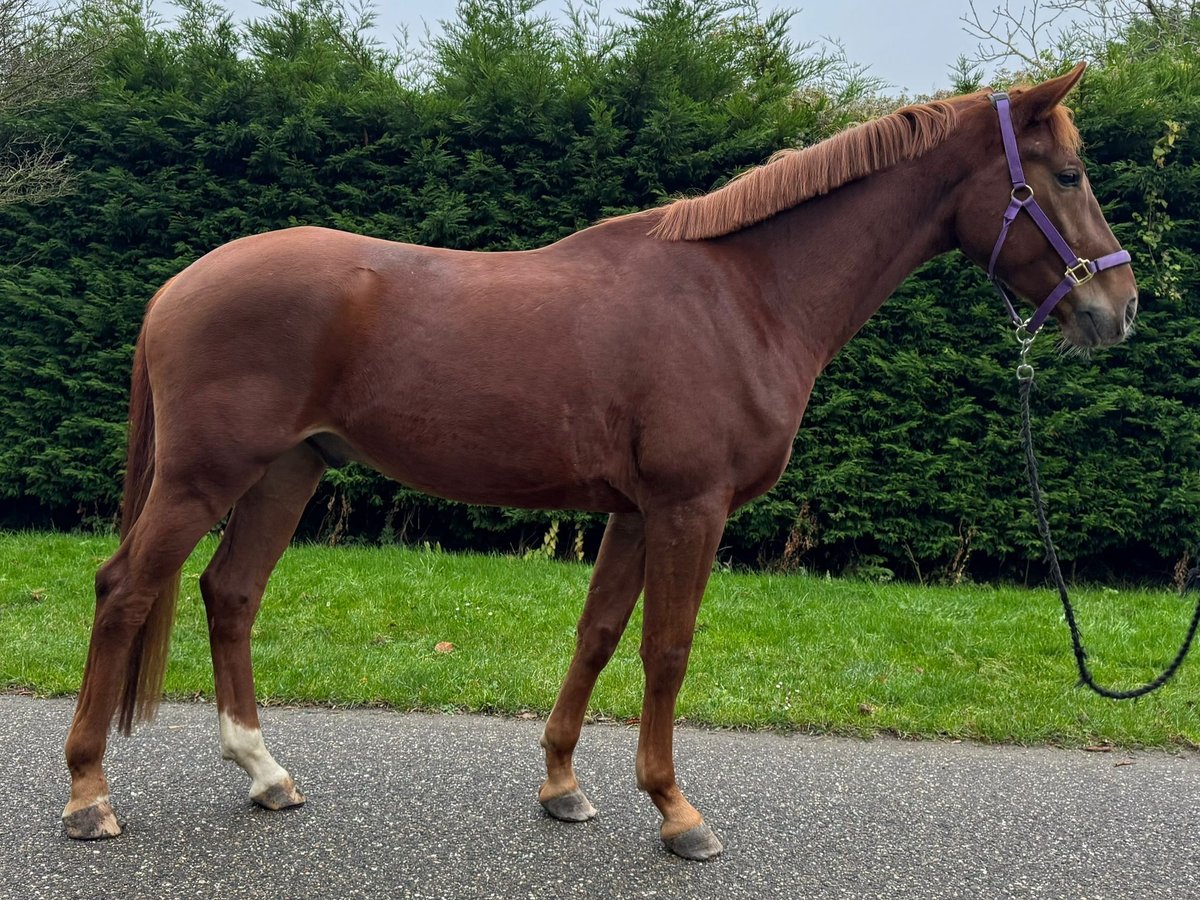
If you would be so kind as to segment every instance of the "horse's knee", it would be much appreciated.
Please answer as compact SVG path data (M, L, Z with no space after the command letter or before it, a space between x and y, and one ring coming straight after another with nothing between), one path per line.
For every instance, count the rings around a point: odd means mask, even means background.
M661 644L644 640L638 650L648 679L660 680L669 684L677 681L681 683L687 668L691 647L691 641L677 643Z
M588 665L598 668L602 668L612 656L618 645L624 629L608 625L595 625L585 629L581 629L577 637L577 651L582 660Z

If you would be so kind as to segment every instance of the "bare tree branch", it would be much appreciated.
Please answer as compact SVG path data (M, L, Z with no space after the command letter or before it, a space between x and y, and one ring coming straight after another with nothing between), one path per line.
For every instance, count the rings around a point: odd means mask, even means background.
M98 34L71 25L71 8L50 6L40 0L0 0L0 117L6 118L77 97L91 85L95 59L103 43ZM0 142L0 205L16 202L33 202L62 194L69 186L69 160L54 142L25 135Z
M51 7L38 0L0 0L0 111L29 108L78 96L90 84L94 60L101 45L100 38L66 26L67 7Z
M1199 0L1031 0L1014 9L1012 0L999 1L984 15L972 0L969 14L961 17L966 32L979 41L974 59L978 64L998 63L1019 68L1025 73L1039 77L1050 75L1067 62L1102 58L1105 48L1137 25L1150 26L1152 33L1179 46L1195 47L1195 41L1187 37L1184 23L1195 18L1200 10Z
M1056 27L1067 11L1062 3L1033 1L1014 11L1010 0L992 7L988 15L981 15L975 1L971 0L969 14L961 17L966 32L978 41L975 61L985 63L1017 61L1022 68L1031 74L1042 75L1054 67L1061 29Z
M70 188L69 158L48 143L36 143L27 147L8 146L0 163L0 205L19 202L35 202L62 195Z

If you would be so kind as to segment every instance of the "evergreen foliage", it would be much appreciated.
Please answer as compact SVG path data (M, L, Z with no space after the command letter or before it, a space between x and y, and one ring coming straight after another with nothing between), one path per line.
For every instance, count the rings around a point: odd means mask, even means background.
M239 25L209 0L187 0L180 21L166 25L129 0L83 7L80 22L109 36L96 90L84 99L0 117L0 139L43 134L74 157L74 193L39 205L0 206L0 524L110 523L118 503L130 354L145 303L163 281L208 250L242 235L299 224L319 224L397 240L479 250L521 249L551 242L601 217L651 206L674 194L707 190L781 147L817 141L850 123L866 108L860 84L831 81L836 61L788 44L785 17L736 0L645 0L626 25L610 26L586 5L565 26L538 13L533 0L462 0L455 19L424 53L391 54L370 41L369 17L353 16L334 0L268 0L259 20ZM1029 515L1016 431L1015 349L1000 307L978 271L955 255L936 260L914 275L820 378L789 469L777 489L736 514L727 531L723 559L935 580L1026 575L1042 554ZM1200 73L1195 48L1200 25L1191 18L1176 42L1128 30L1075 96L1093 183L1134 262L1143 290L1139 332L1130 344L1087 361L1038 352L1037 430L1053 524L1063 557L1093 572L1168 580L1175 562L1198 542L1200 343L1197 333L1200 229ZM539 543L551 520L575 521L594 547L600 519L568 514L475 508L435 501L355 467L329 475L304 526L308 534L491 547Z

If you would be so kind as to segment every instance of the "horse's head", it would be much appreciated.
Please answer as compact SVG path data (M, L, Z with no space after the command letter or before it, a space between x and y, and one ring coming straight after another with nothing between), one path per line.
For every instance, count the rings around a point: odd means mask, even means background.
M1061 102L1083 73L1082 63L1066 75L1007 94L976 95L962 111L964 130L978 149L971 153L972 170L960 184L955 227L963 251L1036 308L1030 327L1035 331L1049 314L1059 321L1065 341L1082 349L1112 345L1127 338L1138 305L1135 278L1094 197L1078 152L1079 136Z

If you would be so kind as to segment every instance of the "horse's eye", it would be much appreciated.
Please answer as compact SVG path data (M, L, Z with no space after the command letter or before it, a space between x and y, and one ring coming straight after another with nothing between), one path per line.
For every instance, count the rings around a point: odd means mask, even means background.
M1081 180L1081 174L1076 170L1067 170L1062 172L1057 173L1056 177L1061 186L1068 187L1079 187Z

